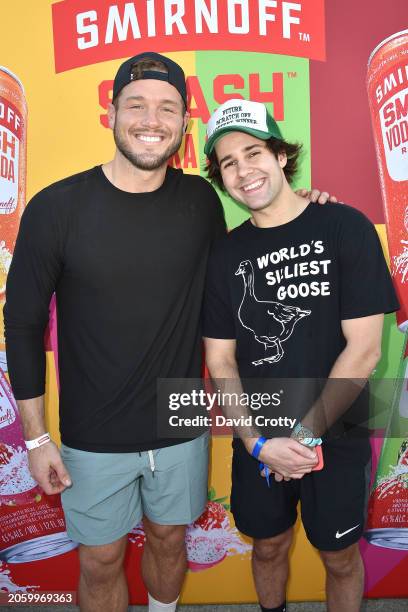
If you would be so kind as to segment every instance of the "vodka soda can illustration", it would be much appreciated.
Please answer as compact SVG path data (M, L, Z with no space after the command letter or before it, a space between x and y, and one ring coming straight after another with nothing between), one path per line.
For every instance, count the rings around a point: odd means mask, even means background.
M408 549L408 416L407 412L408 396L408 346L406 343L395 386L389 423L381 452L374 484L369 503L367 530L364 537L372 544L393 549Z
M0 368L0 559L10 563L26 562L51 557L69 551L77 546L66 535L64 518L59 495L47 496L33 479L29 471L27 452L25 448L18 410L8 381Z
M230 505L225 503L227 497L216 499L215 489L211 488L209 492L209 498L204 511L198 519L188 526L186 534L186 543L188 567L191 572L198 572L208 569L220 563L227 557L237 555L244 555L250 552L252 546L242 540L236 528L232 526L227 511Z
M367 86L382 193L391 263L391 271L398 295L401 308L397 315L398 325L402 331L408 330L408 112L408 29L391 36L383 41L373 50L368 63Z
M3 315L3 307L5 299L5 286L19 227L20 219L26 203L26 143L27 109L23 85L19 79L7 68L0 66L0 349L2 353L0 361L4 370L5 358Z
M253 547L241 538L236 527L232 526L227 511L230 505L225 503L227 497L216 499L215 489L211 487L207 504L205 509L201 516L188 526L185 539L187 555L188 569L193 572L199 572L210 568L220 563L227 557L238 555L247 555ZM146 538L142 523L138 523L129 534L129 541L141 550L145 543Z

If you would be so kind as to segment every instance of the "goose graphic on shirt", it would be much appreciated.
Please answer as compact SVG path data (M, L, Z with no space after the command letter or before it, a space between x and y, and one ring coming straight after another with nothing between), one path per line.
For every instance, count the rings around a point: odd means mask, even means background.
M255 295L254 280L254 271L252 263L248 260L243 260L240 264L234 275L241 275L244 283L244 294L238 310L238 318L242 326L253 333L255 340L264 346L264 352L274 352L251 363L256 366L266 363L278 363L284 355L282 344L292 335L295 325L303 318L311 315L311 310L303 310L295 306L288 306L276 301L259 300ZM261 309L261 316L254 317L254 309Z

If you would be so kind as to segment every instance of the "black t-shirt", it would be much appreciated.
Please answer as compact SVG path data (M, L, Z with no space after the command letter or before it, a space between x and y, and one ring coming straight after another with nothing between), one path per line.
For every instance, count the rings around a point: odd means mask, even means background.
M248 220L218 243L210 258L204 312L204 335L208 337L237 340L237 361L241 378L327 378L334 363L346 345L340 321L394 311L399 307L377 233L370 221L360 212L344 204L319 205L310 203L298 217L286 224L270 228L258 228Z
M222 207L217 195L205 179L168 168L163 186L151 193L128 193L116 188L108 181L100 166L53 184L35 196L24 211L7 285L7 301L4 310L8 365L15 399L26 399L43 395L45 387L44 331L48 321L48 306L54 289L57 297L60 382L60 424L62 441L69 446L85 450L105 452L126 452L150 449L173 444L179 441L158 439L156 428L156 382L158 378L201 377L201 338L200 317L207 259L211 242L226 231Z

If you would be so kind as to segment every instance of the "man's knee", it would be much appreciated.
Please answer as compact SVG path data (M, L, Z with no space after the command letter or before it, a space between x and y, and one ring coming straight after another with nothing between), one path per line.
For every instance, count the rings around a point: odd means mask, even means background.
M172 556L176 556L185 550L185 542L186 526L182 525L161 525L151 522L145 516L143 521L146 538L146 544L154 549L160 550L160 555Z
M339 551L319 551L321 557L326 569L327 573L334 577L340 578L355 574L362 568L362 563L361 556L359 551L358 544L353 544L347 548Z
M293 530L290 529L283 533L271 538L259 539L254 539L253 554L254 559L264 562L278 560L284 560L287 556L292 542Z
M126 546L127 538L123 538L110 544L98 546L92 546L80 545L79 550L80 564L81 574L87 582L105 582L111 579L122 571L124 557Z

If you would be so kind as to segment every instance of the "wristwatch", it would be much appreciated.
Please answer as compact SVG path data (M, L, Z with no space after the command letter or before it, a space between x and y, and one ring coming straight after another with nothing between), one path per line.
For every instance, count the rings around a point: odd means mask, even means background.
M315 438L313 433L310 429L305 426L299 421L294 428L292 432L291 437L295 439L300 442L300 443L310 447L314 447L322 444L322 438Z

